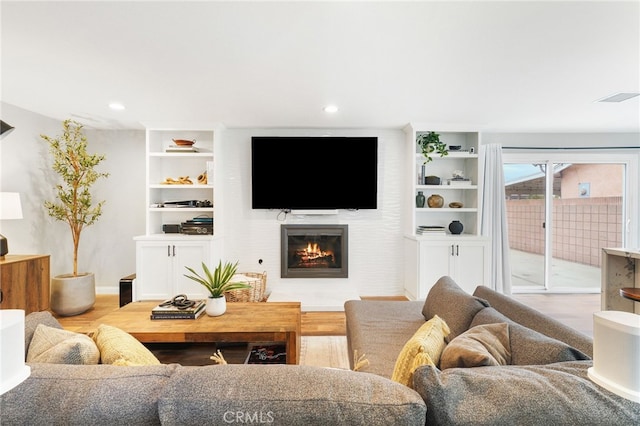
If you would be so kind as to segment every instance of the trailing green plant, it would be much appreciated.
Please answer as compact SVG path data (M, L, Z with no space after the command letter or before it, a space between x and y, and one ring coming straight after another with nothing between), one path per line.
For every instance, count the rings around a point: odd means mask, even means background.
M419 134L416 141L421 148L422 153L425 158L424 164L432 161L432 154L438 154L442 157L448 155L447 145L440 140L440 136L438 133L431 131Z
M53 159L52 169L58 174L62 182L55 185L57 201L45 201L44 206L48 214L55 219L65 222L70 226L73 242L73 276L78 276L78 251L81 233L84 227L94 224L102 214L102 207L106 201L100 201L94 204L90 190L92 186L98 179L109 176L110 174L96 171L96 167L105 159L105 155L89 154L87 150L87 139L83 131L83 126L75 121L68 119L63 122L63 134L54 138L44 135L40 135L42 139L48 142Z
M212 274L210 270L204 262L202 262L202 268L204 272L204 276L200 275L193 269L187 266L184 267L194 275L190 275L184 274L184 276L203 285L207 289L210 294L210 297L215 298L224 296L224 293L233 290L251 288L251 286L247 284L230 282L236 272L237 268L238 262L234 264L227 262L223 265L221 260Z

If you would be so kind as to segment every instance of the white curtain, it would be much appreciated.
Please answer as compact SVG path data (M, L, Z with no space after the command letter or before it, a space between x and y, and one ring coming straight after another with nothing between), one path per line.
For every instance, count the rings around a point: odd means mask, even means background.
M488 286L501 293L511 294L511 271L509 259L509 246L503 171L502 148L500 144L486 144L484 151L484 181L483 186L481 234L491 238L490 251L490 273L491 281Z

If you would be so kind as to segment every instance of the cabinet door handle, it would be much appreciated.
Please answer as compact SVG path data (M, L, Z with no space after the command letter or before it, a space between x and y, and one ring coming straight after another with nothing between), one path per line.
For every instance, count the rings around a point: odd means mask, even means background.
M169 245L167 245L167 256L170 257L171 255L171 246Z
M459 256L459 245L456 245L456 256Z
M451 256L452 256L456 255L454 253L454 245L451 245Z
M176 252L175 245L173 245L173 255L175 258Z

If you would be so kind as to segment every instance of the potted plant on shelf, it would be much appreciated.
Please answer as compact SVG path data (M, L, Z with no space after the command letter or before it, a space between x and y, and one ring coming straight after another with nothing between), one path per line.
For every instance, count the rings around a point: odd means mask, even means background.
M250 285L240 282L230 282L236 273L238 262L234 264L227 262L223 265L221 260L212 274L205 262L202 262L202 268L204 272L204 276L202 276L193 269L187 266L184 267L193 275L184 274L184 276L203 285L209 293L206 306L205 311L209 316L219 316L226 312L226 303L225 292L241 289L250 288Z
M91 272L78 273L78 253L81 234L84 228L95 223L101 215L104 201L94 203L90 189L97 180L110 174L96 171L96 167L105 159L105 155L90 154L87 150L87 139L80 123L68 119L63 122L63 134L56 137L40 135L42 139L48 142L53 159L52 169L58 174L60 181L55 186L57 201L44 201L44 208L52 218L65 222L69 225L73 242L73 273L55 276L51 282L51 309L61 315L68 316L80 314L91 308L95 302L95 275Z
M447 145L440 140L440 136L437 132L430 131L426 133L422 133L417 135L417 143L420 147L423 155L425 158L424 164L432 161L432 154L438 154L442 157L448 155Z

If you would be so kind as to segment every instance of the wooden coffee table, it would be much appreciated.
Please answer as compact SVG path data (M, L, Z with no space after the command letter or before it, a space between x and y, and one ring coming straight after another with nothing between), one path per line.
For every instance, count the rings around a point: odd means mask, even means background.
M227 303L227 311L222 316L212 317L203 314L195 320L184 319L172 320L150 320L151 309L163 301L141 301L130 303L82 328L77 332L86 333L93 331L101 324L114 326L130 334L142 343L228 342L283 342L286 347L286 359L288 364L298 364L301 338L301 313L300 302L239 302Z

